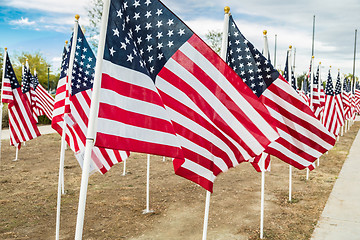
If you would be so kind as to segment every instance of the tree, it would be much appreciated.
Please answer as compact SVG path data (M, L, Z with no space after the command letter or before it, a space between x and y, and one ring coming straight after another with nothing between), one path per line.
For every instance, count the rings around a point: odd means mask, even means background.
M209 42L210 47L217 53L220 54L221 50L222 40L222 34L221 32L213 31L214 30L210 31L206 34L206 38Z
M97 48L98 44L98 39L97 41L99 34L99 28L101 24L101 19L103 7L103 1L101 0L91 0L89 6L90 7L86 10L88 11L88 16L90 20L90 26L88 30L90 38L89 37L89 42L94 46L92 47Z
M22 64L26 62L26 59L28 59L30 70L32 74L34 73L34 69L37 69L36 70L40 84L46 89L48 89L48 68L51 68L51 66L42 55L40 52L31 53L25 52L23 52L19 55L15 55L14 59L12 59L12 63L14 68L14 71L19 81L20 82L21 82L22 70ZM49 88L53 89L54 84L56 86L59 79L59 73L55 74L50 72L49 77L49 82L51 87Z

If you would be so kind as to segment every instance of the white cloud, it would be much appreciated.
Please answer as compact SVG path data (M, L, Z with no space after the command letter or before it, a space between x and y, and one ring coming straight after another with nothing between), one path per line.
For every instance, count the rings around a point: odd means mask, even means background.
M36 24L36 22L34 21L30 21L28 20L30 19L26 18L21 17L21 19L13 20L12 19L9 23L12 25L27 26L31 26Z

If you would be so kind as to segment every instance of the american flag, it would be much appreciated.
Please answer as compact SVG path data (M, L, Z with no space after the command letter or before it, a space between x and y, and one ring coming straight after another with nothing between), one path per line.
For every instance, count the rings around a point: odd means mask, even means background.
M355 112L359 114L360 114L360 86L359 82L356 82L355 89Z
M323 121L324 126L332 133L336 135L336 137L339 133L339 123L337 115L336 106L336 102L334 94L332 77L331 76L330 70L329 69L328 77L325 88L325 101Z
M321 66L318 66L316 74L313 80L313 87L312 106L314 114L317 119L321 121L322 119L323 112L323 108L320 102L320 88L319 84L322 84L320 83L319 82L319 67Z
M21 89L23 94L27 97L30 104L31 110L34 118L37 123L39 114L35 108L36 100L34 88L31 88L32 76L30 72L30 69L28 64L28 60L26 58L26 64L23 64L22 67L22 74Z
M81 166L83 161L85 147L88 119L90 108L92 89L94 77L94 70L96 59L79 25L74 58L70 91L67 91L68 72L70 56L70 52L64 47L61 73L55 100L55 105L52 126L61 136L64 118L66 123L66 140L70 147L74 152ZM92 151L92 169L97 169L103 174L107 172L113 165L125 159L129 156L128 152L102 148L94 147ZM72 39L71 38L69 50L71 49ZM70 107L65 107L68 101ZM67 100L67 95L69 96Z
M54 106L55 101L53 97L47 92L43 86L39 83L36 70L34 70L34 75L32 79L31 86L33 88L35 92L34 96L35 98L34 100L35 104L33 109L37 112L40 114L37 116L46 115L51 121L52 119L52 114Z
M135 1L126 1L112 0L110 6L102 70L102 77L96 142L97 146L134 151L173 157L175 173L192 181L211 191L215 177L220 173L260 154L270 142L278 138L277 131L266 122L270 117L269 113L252 92L218 55L214 52L175 15L158 0Z
M22 93L19 82L18 82L8 55L6 51L4 62L5 65L4 70L4 77L2 85L2 94L1 98L3 103L8 103L9 122L10 138L10 144L15 146L20 147L21 142L27 141L37 137L41 135L36 125L36 122L32 115L30 104L28 98Z
M351 84L348 78L345 78L343 84L342 98L343 102L344 112L344 119L346 120L350 120L351 118Z
M342 96L342 88L340 80L340 72L338 72L337 80L335 85L335 89L334 96L336 102L336 106L337 118L340 126L343 126L345 123L344 114L344 110Z
M302 83L302 86L299 92L299 95L303 98L305 103L309 106L310 106L310 102L311 100L309 94L310 94L308 80L306 79L304 79Z
M242 35L231 16L230 15L229 32L229 39L227 60L229 65L237 72L244 82L248 85L264 104L276 121L275 125L280 135L279 139L269 145L266 152L271 154L292 165L302 170L307 167L335 144L335 138L333 134L329 133L319 121L315 117L309 106L306 105L299 95L273 67L269 61Z
M287 53L285 66L284 73L284 79L290 83L289 79L287 78L289 78L288 67L289 63L288 65L288 55ZM291 86L295 89L293 90L298 90L297 83L297 81L296 81L292 67L291 68L291 79L292 77L291 82ZM241 60L243 59L239 59L239 61ZM269 59L268 61L270 61Z

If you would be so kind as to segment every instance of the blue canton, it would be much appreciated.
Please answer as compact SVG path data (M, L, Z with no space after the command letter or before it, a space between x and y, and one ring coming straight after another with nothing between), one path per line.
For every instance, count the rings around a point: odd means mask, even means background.
M330 72L330 71L329 69L328 77L325 88L325 94L328 95L334 96L333 84L332 79Z
M67 76L67 73L69 64L70 52L66 46L64 46L64 48L62 56L62 60L60 74L60 79L61 79ZM70 41L71 43L71 40Z
M335 86L335 93L333 94L337 95L341 94L341 86L340 77L340 73L338 73L337 80Z
M9 57L7 53L6 60L5 74L4 72L5 79L6 78L10 79L11 88L14 89L21 87L17 79L15 74L11 63Z
M71 84L71 95L75 95L76 93L90 89L93 87L96 59L93 52L85 38L85 37L79 25L78 30L77 42L75 52L74 64L73 66ZM69 49L71 49L71 42Z
M29 92L30 91L30 87L32 76L30 72L29 68L28 68L25 66L23 66L24 71L22 72L24 72L22 76L22 92L25 93Z
M141 72L151 77L154 82L157 75L171 56L193 35L192 31L168 9L163 4L157 0L134 0L130 1L122 0L112 0L110 6L109 17L104 54L104 59L108 60L115 64Z
M273 68L272 64L243 36L237 27L231 15L230 17L229 22L228 51L227 49L227 63L242 79L251 89L259 98L269 85L280 76L277 70Z
M288 75L288 55L286 58L285 68L284 70L284 74L283 76L285 79L286 80L289 82ZM292 82L291 84L294 89L297 90L297 83L295 78L294 73L291 67L292 78Z

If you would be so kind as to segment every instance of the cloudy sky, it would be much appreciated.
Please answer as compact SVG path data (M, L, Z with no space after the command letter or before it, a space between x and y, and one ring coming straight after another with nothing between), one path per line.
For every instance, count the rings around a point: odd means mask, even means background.
M276 67L283 69L286 55L286 50L290 44L296 49L296 73L305 72L308 68L311 57L312 33L313 15L316 15L315 44L315 63L322 62L324 77L331 64L333 76L340 67L341 73L352 73L355 29L360 27L360 0L344 0L340 1L330 0L304 0L300 1L286 0L274 0L270 1L262 0L243 1L233 0L224 1L220 0L197 1L191 0L162 0L165 4L187 24L190 28L204 39L206 33L210 30L222 31L224 7L229 5L233 17L243 34L260 50L263 46L263 29L268 31L269 46L272 60L274 59L275 33L277 37L277 56ZM23 51L30 52L40 51L53 66L54 70L59 68L61 54L65 40L70 38L75 14L81 15L80 24L86 27L88 23L87 9L89 0L1 0L0 5L0 48L7 47L10 54L19 53ZM359 50L357 52L356 76L360 74Z

